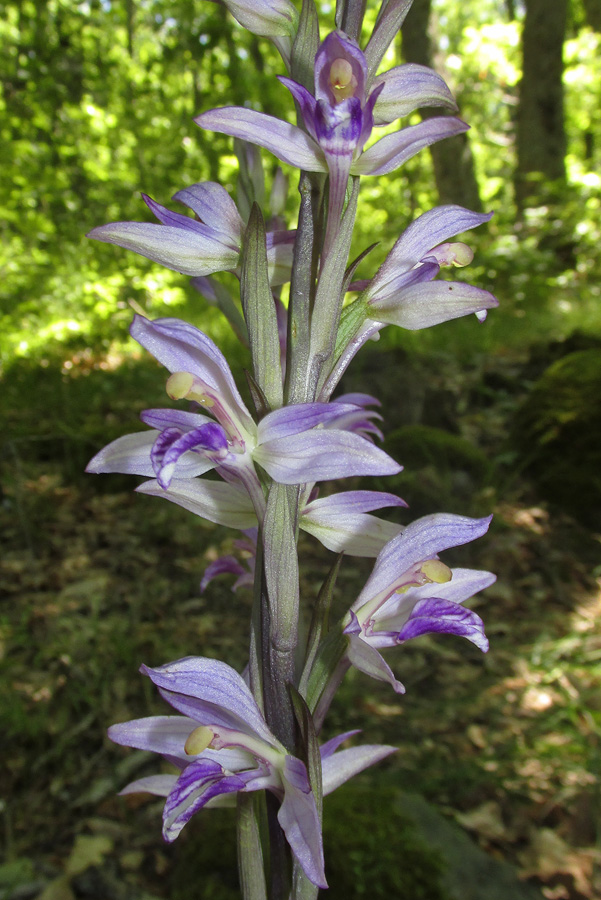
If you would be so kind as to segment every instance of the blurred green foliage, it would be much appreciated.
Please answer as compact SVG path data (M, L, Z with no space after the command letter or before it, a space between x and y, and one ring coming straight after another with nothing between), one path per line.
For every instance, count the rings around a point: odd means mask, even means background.
M4 163L0 194L1 247L0 252L0 353L6 367L18 356L40 358L55 351L64 357L87 346L100 355L125 339L132 301L153 315L174 313L211 327L214 335L227 341L227 329L208 319L206 307L185 278L120 249L85 240L84 234L107 221L151 219L139 196L142 190L165 204L176 190L197 180L218 179L234 192L236 166L231 140L197 130L191 118L210 106L249 103L270 113L293 117L292 99L275 78L284 68L270 42L246 34L221 7L206 0L151 0L117 3L106 0L8 0L0 25L0 39L6 49L0 60L0 154ZM559 206L533 208L518 222L512 192L515 161L513 128L520 76L521 4L514 4L517 18L510 21L507 3L497 0L461 3L437 0L431 24L437 63L456 94L462 115L472 126L470 137L484 206L496 214L486 233L474 235L478 256L464 277L497 292L503 304L482 330L473 320L415 336L396 334L391 340L428 346L452 343L467 353L476 342L485 350L528 342L534 333L561 336L577 328L600 329L597 245L600 239L601 71L600 36L586 27L580 0L573 1L565 48L565 71L568 183ZM429 154L423 151L396 174L364 181L355 246L358 253L375 239L381 243L361 268L367 277L408 222L436 202ZM401 62L400 39L384 61L387 66ZM296 209L294 175L287 209L293 226ZM332 26L332 4L321 3L325 29ZM269 177L275 171L275 159L263 154Z

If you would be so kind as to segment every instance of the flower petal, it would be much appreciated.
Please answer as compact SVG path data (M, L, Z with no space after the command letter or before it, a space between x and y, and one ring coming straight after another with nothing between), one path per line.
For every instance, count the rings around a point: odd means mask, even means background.
M187 372L199 378L224 398L225 405L242 423L244 427L254 432L254 423L238 391L229 366L224 356L211 339L194 326L175 318L160 318L153 321L136 314L130 329L131 336L172 373Z
M236 247L240 248L244 229L244 224L236 205L226 189L220 184L213 182L203 182L188 186L173 195L173 199L178 201L190 208L199 218L204 223L217 231L225 233Z
M442 78L432 69L415 63L406 63L376 77L374 86L383 85L383 89L376 102L374 109L374 125L388 124L399 118L406 116L418 108L437 106L441 106L456 110L457 105L450 90Z
M211 760L201 758L191 763L183 770L166 801L163 814L163 836L166 841L171 842L176 839L184 826L196 812L202 808L211 798L223 794L243 790L246 782L236 775L227 775L219 764Z
M193 120L202 128L233 136L265 148L274 154L278 159L304 171L319 172L328 172L323 152L308 134L299 128L284 121L254 110L237 107L226 107L207 111Z
M287 406L273 411L262 419L258 427L258 443L276 440L303 432L318 426L340 418L348 412L357 412L357 408L349 404L313 403L306 403Z
M308 879L315 885L322 888L328 888L325 876L321 827L314 797L310 788L304 764L294 757L286 756L282 778L284 785L284 798L279 810L277 817L295 856Z
M347 657L353 666L373 678L390 684L396 693L405 694L405 688L395 677L393 672L379 652L356 634L347 634L348 644Z
M417 330L425 328L466 315L497 307L498 301L491 292L460 282L436 281L414 284L390 295L383 299L377 297L369 303L369 317L375 321L391 324L410 330Z
M360 609L367 601L388 589L402 573L406 572L413 566L422 561L433 558L440 552L451 547L463 545L485 534L493 516L476 519L450 514L442 513L423 517L410 524L386 545L377 559L372 573L351 609L355 610Z
M397 637L399 643L427 633L440 633L453 634L464 637L473 643L484 652L488 651L489 643L484 632L484 624L481 618L474 612L457 603L437 598L428 598L418 601L411 613L409 618Z
M165 490L155 480L144 482L136 488L137 492L166 499L213 523L242 530L256 526L257 520L252 504L247 492L231 484L218 481L179 479L172 479L169 489Z
M442 139L467 131L470 126L458 119L444 116L427 119L417 125L405 128L394 134L386 135L365 151L354 163L350 173L357 175L378 175L392 172L422 149Z
M155 775L151 776L147 776L132 782L119 792L120 795L127 795L132 793L145 792L153 794L157 796L166 797L171 793L178 779L178 775Z
M200 591L203 592L207 586L214 578L224 574L232 574L245 577L248 573L236 558L230 555L226 555L219 558L207 566L204 572L200 585Z
M228 454L228 440L223 428L215 422L210 422L166 442L162 440L172 433L178 435L177 429L167 429L158 437L151 453L151 457L157 480L162 488L166 490L169 486L177 467L179 474L179 461L186 453L200 451L201 457L216 464Z
M430 210L413 221L397 241L373 279L366 297L383 296L385 287L402 273L408 272L420 263L432 249L452 237L474 228L490 220L492 214L482 214L474 212L457 205L443 205Z
M198 722L190 718L181 716L154 716L129 721L111 726L108 730L108 735L111 740L120 745L158 753L162 755L187 759L184 749L185 743L191 732L198 726Z
M156 668L141 666L140 671L148 675L170 703L180 712L193 718L200 724L220 726L253 736L257 736L272 746L277 746L277 742L271 733L245 681L232 667L218 660L199 657L187 657Z
M133 251L168 268L186 275L197 276L206 275L217 272L233 270L237 267L239 259L239 251L228 246L208 228L203 234L198 229L203 226L186 228L170 225L158 225L153 223L117 222L98 227L88 233L88 237L116 245ZM194 222L190 220L192 227Z
M158 435L159 431L146 431L125 435L107 445L94 456L86 466L86 472L95 474L102 473L117 473L141 475L147 477L154 477L154 471L151 461L150 455L152 447Z
M335 493L326 497L310 501L304 508L304 514L319 511L321 516L335 518L342 515L370 512L379 509L390 507L407 507L407 503L396 495L386 492L362 490Z
M322 768L323 790L324 796L329 794L360 772L385 758L399 749L389 745L361 745L342 750L322 760Z
M334 552L343 552L355 556L375 557L379 554L385 544L400 532L402 526L395 523L385 521L364 512L388 506L406 506L405 502L394 495L375 491L349 491L314 500L305 506L300 519L300 527L317 538L325 546Z
M284 484L298 484L361 475L384 475L397 474L402 468L390 456L367 440L355 434L334 429L313 429L307 432L267 442L257 447L253 454L254 459L263 467L274 480Z
M298 16L297 12L291 0L224 0L224 4L241 25L253 34L272 37L280 35L290 35Z

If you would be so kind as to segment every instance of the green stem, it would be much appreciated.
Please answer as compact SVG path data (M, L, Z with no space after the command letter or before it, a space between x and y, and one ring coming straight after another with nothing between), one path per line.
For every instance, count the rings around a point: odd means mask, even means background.
M267 893L256 803L256 796L239 791L237 812L238 865L243 900L267 900Z

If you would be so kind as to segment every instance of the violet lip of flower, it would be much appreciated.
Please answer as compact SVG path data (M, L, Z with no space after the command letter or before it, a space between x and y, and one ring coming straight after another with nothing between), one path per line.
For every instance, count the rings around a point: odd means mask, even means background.
M107 734L116 743L160 754L180 770L180 775L161 775L145 777L127 786L122 793L145 791L166 797L163 815L163 834L166 841L174 841L191 817L209 803L216 803L230 793L270 790L281 803L278 819L294 854L308 879L318 887L326 887L320 822L304 762L290 755L269 729L246 683L236 671L221 661L203 658L188 657L157 668L141 667L141 671L149 676L165 700L181 714L177 716L153 716L112 726ZM388 746L355 747L336 752L341 743L355 731L335 737L321 748L324 789L326 794L360 771L393 753L395 748Z
M489 649L482 621L478 615L462 606L463 602L496 581L492 573L465 569L450 569L437 557L440 551L467 543L486 533L492 517L474 519L448 514L436 514L424 517L411 524L385 546L378 557L371 575L343 623L348 642L347 661L370 676L390 684L398 694L405 691L379 651L426 633L448 633L465 637L483 651Z
M324 40L315 57L315 95L290 78L281 78L299 105L306 131L287 122L250 109L233 107L209 110L194 120L202 128L233 136L268 149L280 160L305 171L330 173L330 215L334 220L341 213L345 189L349 174L384 174L394 171L421 149L439 140L467 130L468 126L460 120L449 116L432 118L382 138L367 150L363 149L374 125L387 124L399 115L428 103L429 91L435 95L432 102L454 106L448 90L435 74L425 79L423 66L399 73L398 68L379 77L371 93L366 96L367 64L364 55L355 42L340 32L333 32ZM381 96L382 104L378 112L378 100Z
M128 249L185 275L204 276L221 271L238 271L245 225L234 202L222 186L211 181L192 185L176 193L173 199L178 200L194 212L198 219L169 210L143 194L144 201L161 224L133 222L118 222L96 227L86 236ZM289 280L295 231L268 232L266 241L269 275L272 284L282 284Z

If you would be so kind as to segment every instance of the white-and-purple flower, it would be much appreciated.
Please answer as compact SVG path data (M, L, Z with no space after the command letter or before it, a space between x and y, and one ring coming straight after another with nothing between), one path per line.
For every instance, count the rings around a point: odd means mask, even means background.
M226 360L213 342L200 330L178 319L166 318L152 321L137 315L130 330L133 337L172 373L166 385L171 398L192 400L211 415L174 409L154 409L143 412L140 417L152 430L117 439L102 450L88 463L88 472L119 472L155 477L160 490L168 490L174 481L189 480L214 468L226 480L245 487L260 519L264 508L264 493L255 464L263 468L274 481L285 484L302 484L357 475L397 474L402 468L371 441L352 430L345 430L349 413L358 414L365 421L365 412L354 405L341 403L314 403L293 405L272 411L256 424L241 397ZM251 527L252 521L236 527ZM337 427L337 421L343 421L344 427Z
M205 276L222 271L238 272L245 228L244 222L233 200L221 185L210 181L191 185L177 192L173 198L188 207L197 218L172 211L143 194L144 201L161 224L133 222L116 222L94 228L88 237L129 249L168 268L189 276ZM280 285L290 280L295 231L267 231L266 239L268 268L272 285Z
M361 292L360 296L343 311L343 319L355 317L356 329L344 346L338 348L338 355L319 397L325 400L330 396L351 361L362 346L386 325L395 325L410 330L418 330L473 313L483 322L488 310L498 306L498 300L489 291L461 282L436 279L442 267L464 267L471 263L474 253L466 243L448 241L453 237L489 221L492 214L480 214L456 205L445 205L433 209L418 217L401 235L372 279L353 283L350 288Z
M281 801L278 819L294 854L308 879L318 887L326 887L320 822L305 763L287 752L268 727L246 683L236 671L221 661L198 657L189 657L155 668L141 666L141 671L149 676L162 695L181 715L148 717L114 725L109 730L109 736L115 743L160 754L179 770L179 774L144 777L128 785L121 793L148 792L166 798L163 814L163 835L166 841L173 841L196 812L208 805L217 805L222 798L241 792L269 790ZM372 745L353 747L336 752L341 743L356 732L349 732L327 742L321 749L323 790L327 794L359 772L395 751L395 747Z
M486 533L492 517L475 519L449 514L436 514L421 518L408 526L385 546L378 557L371 575L343 623L348 643L346 661L374 678L391 684L397 693L405 691L379 650L397 646L412 638L428 633L455 634L466 638L483 651L489 649L483 623L477 614L462 605L466 600L495 581L495 576L490 572L465 569L450 569L438 557L439 552L470 542Z
M233 136L268 149L279 159L302 170L329 173L329 234L334 233L343 207L348 175L378 175L394 171L421 149L447 137L464 132L469 127L459 119L447 116L431 118L393 134L386 135L365 151L364 147L375 125L385 125L423 105L457 106L443 80L433 71L421 66L398 67L377 77L371 89L368 84L368 68L365 56L357 44L342 32L332 32L322 43L315 57L314 95L297 82L285 77L280 79L290 90L301 111L305 129L249 108L229 107L207 111L194 119L200 127Z

